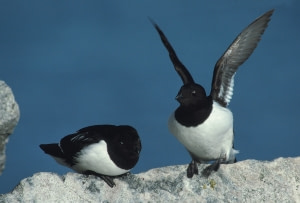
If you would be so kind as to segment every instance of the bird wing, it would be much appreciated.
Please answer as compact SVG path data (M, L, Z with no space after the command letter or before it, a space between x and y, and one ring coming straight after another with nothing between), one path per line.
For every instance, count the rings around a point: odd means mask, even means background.
M242 31L232 43L215 65L210 95L212 96L213 100L217 101L221 105L225 107L229 104L233 94L234 76L239 66L244 63L253 52L261 38L267 26L271 16L274 10L270 10L258 18Z
M173 64L175 69L181 78L184 84L193 83L194 83L194 81L191 75L187 69L181 62L178 58L173 48L164 34L157 24L152 20L150 19L151 22L159 34L162 41L164 45L168 51L169 52L169 56Z
M86 146L94 143L98 143L99 141L104 139L108 136L110 131L113 126L111 125L93 125L95 126L91 126L80 129L80 130L73 134L68 135L61 139L60 144L59 144L61 149L67 158L70 158L80 151L80 150Z

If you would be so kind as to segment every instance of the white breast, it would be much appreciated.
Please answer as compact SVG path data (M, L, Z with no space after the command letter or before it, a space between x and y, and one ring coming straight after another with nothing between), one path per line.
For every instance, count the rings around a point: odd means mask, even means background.
M214 160L218 159L221 155L226 155L226 161L229 161L229 159L234 159L234 154L238 152L232 148L233 138L233 117L231 112L229 109L222 107L217 103L214 102L212 111L210 115L200 126L194 127L185 127L178 123L175 118L174 113L171 115L169 120L168 125L170 131L186 148L189 151L195 155L201 160L205 161Z
M110 158L107 151L107 146L106 142L102 141L98 142L100 143L96 143L89 146L83 149L80 153L80 154L76 160L78 163L72 167L75 171L82 172L87 171L85 170L90 170L103 175L115 176L123 174L129 171L130 170L126 170L122 169L115 165L115 164Z

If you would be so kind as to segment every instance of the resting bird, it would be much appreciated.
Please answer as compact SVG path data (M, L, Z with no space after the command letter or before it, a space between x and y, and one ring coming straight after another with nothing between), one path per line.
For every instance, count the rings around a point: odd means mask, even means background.
M187 69L178 58L174 50L165 35L156 23L152 22L168 52L175 69L183 81L183 85L177 94L176 99L180 105L170 117L168 123L168 127L171 133L182 143L189 153L192 159L187 169L187 177L192 178L194 174L198 174L198 168L197 163L204 163L210 161L215 161L202 171L202 175L208 177L212 171L217 171L222 163L232 163L236 162L235 155L239 152L233 148L234 137L233 124L233 117L232 113L227 107L233 95L234 77L236 72L240 65L244 63L253 52L261 38L270 20L273 10L270 10L258 18L254 21L240 33L217 62L214 68L210 94L206 95L205 89L200 85L194 82L193 78Z
M129 172L137 163L141 149L141 144L139 136L137 132L133 127L125 125L118 126L112 125L95 125L80 129L80 130L61 139L60 143L48 144L41 144L40 147L45 153L51 156L60 164L68 167L80 173L99 176L101 178L111 187L116 186L112 179L113 176L118 176Z

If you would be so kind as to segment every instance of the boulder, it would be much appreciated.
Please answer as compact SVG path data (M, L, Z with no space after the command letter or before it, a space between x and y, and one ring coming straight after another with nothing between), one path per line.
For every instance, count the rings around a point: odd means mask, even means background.
M170 166L161 168L152 169L146 172L133 175L131 174L119 178L115 178L116 187L111 188L99 178L94 176L87 176L76 173L67 173L66 175L60 176L54 173L42 172L36 174L21 181L17 187L9 193L0 195L0 202L300 202L300 157L295 158L279 158L273 161L267 161L247 160L238 162L234 164L222 165L218 171L214 173L208 178L198 175L189 180L186 176L186 171L187 165ZM202 165L199 169L203 169L206 165Z
M5 154L5 148L6 144L8 141L8 137L13 131L18 122L20 115L19 109L18 105L15 100L12 91L6 84L4 81L0 81L0 175L4 169L6 157Z

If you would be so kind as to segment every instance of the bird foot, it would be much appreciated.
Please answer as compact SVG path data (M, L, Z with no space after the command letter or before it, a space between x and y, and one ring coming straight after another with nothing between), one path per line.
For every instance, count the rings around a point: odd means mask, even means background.
M116 185L113 180L110 176L106 176L106 175L99 174L93 171L87 171L83 174L89 175L93 175L99 177L103 180L112 188L115 186L116 186Z
M199 174L198 169L197 162L193 160L192 161L189 165L187 169L187 176L188 178L192 178L194 174L198 175Z
M204 177L209 177L213 171L217 171L220 167L220 164L225 162L226 158L226 154L221 154L219 158L214 162L203 170L201 173Z
M219 159L213 163L205 168L201 173L205 178L206 176L206 178L210 176L213 171L217 171L218 170L220 166L220 162Z

